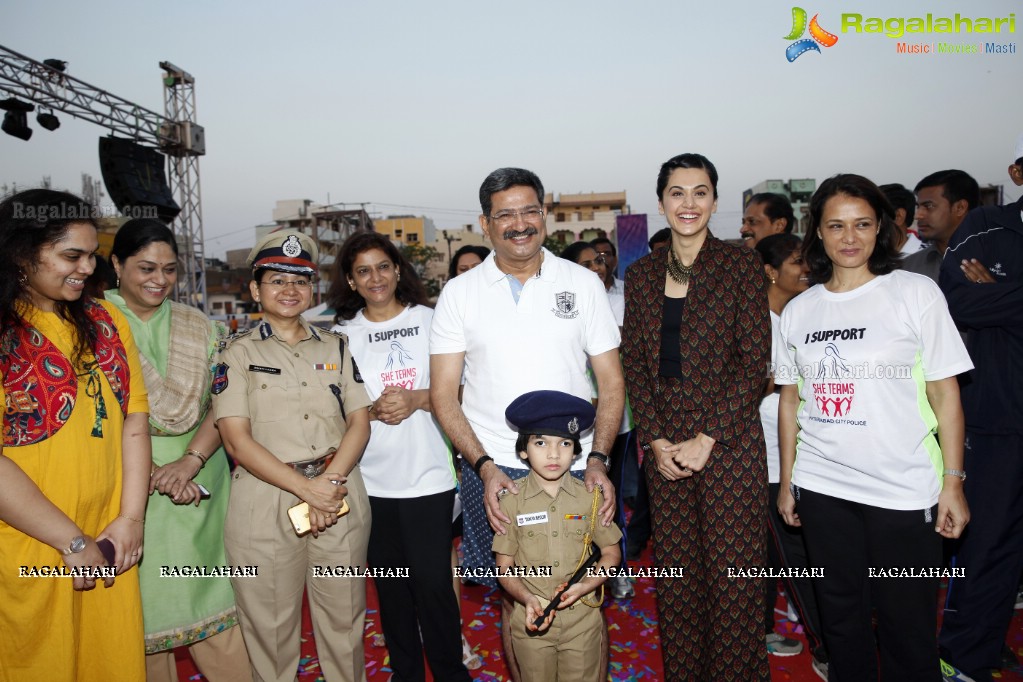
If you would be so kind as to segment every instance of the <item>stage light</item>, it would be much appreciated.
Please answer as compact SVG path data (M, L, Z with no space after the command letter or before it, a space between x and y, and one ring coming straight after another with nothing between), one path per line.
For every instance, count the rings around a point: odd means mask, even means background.
M0 101L0 110L7 111L0 126L0 130L10 135L26 141L31 138L33 132L27 125L27 113L35 109L34 105L13 98Z
M54 59L43 59L43 64L59 72L63 73L67 69L68 62L62 60Z
M21 139L27 141L31 138L33 131L27 125L27 116L22 112L16 112L12 111L5 114L2 125L0 127L4 132L10 135Z
M53 131L60 127L60 120L51 111L47 113L40 112L36 118L38 124L47 130Z

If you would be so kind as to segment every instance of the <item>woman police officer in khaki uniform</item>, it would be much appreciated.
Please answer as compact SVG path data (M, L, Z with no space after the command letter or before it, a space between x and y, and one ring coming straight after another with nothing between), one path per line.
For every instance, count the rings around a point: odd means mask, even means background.
M364 578L318 576L316 568L359 567L365 566L370 516L368 501L357 463L369 438L368 398L343 335L312 328L300 315L310 306L318 250L310 238L296 231L272 232L254 247L247 260L253 266L252 298L262 306L264 318L257 328L235 335L221 353L214 375L213 408L224 444L239 466L234 474L225 532L226 555L232 566L255 566L258 576L232 578L242 627L256 681L293 682L299 660L302 593L307 588L320 663L325 680L365 681L363 631L366 604ZM291 524L287 510L302 501L308 503L312 533L299 537ZM340 517L336 516L344 499L352 511Z

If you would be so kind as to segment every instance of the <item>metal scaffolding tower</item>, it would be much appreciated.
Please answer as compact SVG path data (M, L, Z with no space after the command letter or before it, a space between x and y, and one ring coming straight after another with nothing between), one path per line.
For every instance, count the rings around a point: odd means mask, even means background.
M199 166L199 156L205 154L204 130L196 124L195 83L191 75L167 61L162 61L159 66L165 71L164 84L165 113L168 130L176 140L175 145L165 145L161 148L168 154L169 185L181 209L176 219L175 231L184 247L185 268L190 289L183 293L192 305L200 304L205 309L207 304L204 247Z
M194 77L168 62L159 63L164 72L165 114L161 115L64 73L66 64L57 60L37 61L0 45L0 90L14 97L35 103L40 108L60 111L79 119L91 122L143 145L154 147L168 156L168 181L181 210L171 227L183 248L185 277L179 279L177 299L191 305L206 305L205 268L198 157L205 154L204 130L195 121Z

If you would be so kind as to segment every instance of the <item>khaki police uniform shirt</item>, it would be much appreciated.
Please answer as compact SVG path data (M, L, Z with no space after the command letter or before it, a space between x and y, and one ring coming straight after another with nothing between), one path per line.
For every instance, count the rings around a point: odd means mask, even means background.
M274 334L271 325L264 320L257 328L234 335L220 353L213 381L213 409L216 420L228 417L244 417L250 419L253 438L284 462L297 462L322 457L336 450L346 429L344 416L371 404L349 349L346 335L317 329L302 320L307 336L293 347Z
M582 556L584 535L589 529L593 496L579 480L567 473L561 479L561 486L556 497L552 498L536 481L536 474L531 472L527 477L515 481L520 491L518 495L507 494L500 501L501 509L512 521L506 535L495 535L492 548L494 552L512 556L516 566L551 567L551 577L523 577L522 580L531 593L549 600L558 586L569 579L575 571ZM603 526L597 518L592 541L602 548L615 545L623 535L615 523L608 527Z

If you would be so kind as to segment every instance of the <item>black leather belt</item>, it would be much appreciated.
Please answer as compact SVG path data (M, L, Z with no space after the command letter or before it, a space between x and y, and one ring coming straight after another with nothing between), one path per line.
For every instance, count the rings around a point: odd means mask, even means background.
M333 452L325 456L315 459L307 460L298 462L286 463L295 470L307 478L312 479L322 474L332 461L336 453Z

